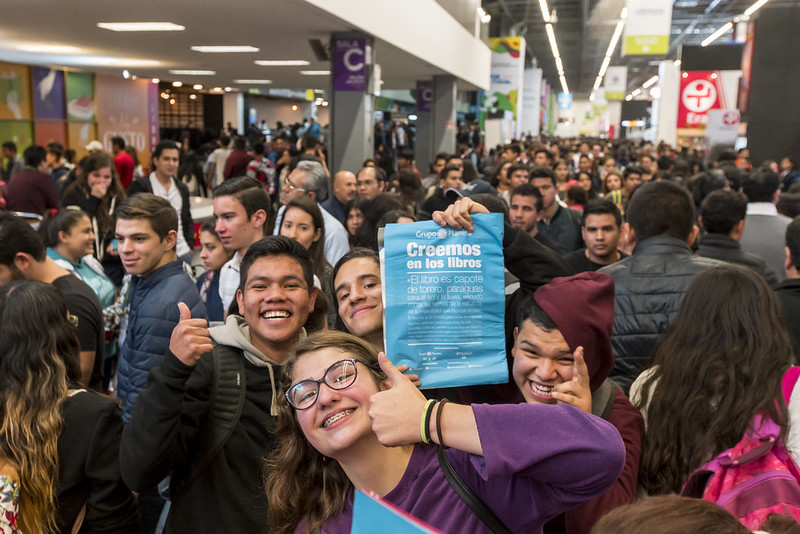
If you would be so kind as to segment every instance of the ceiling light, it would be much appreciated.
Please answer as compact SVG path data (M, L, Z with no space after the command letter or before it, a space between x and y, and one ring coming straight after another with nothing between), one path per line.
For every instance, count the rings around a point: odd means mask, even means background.
M305 60L256 60L255 63L261 66L303 66L310 65L310 62Z
M560 57L556 57L555 60L558 74L563 74L564 72L563 65L562 61Z
M627 7L624 7L621 12L621 16L620 14L621 19L625 20L627 19L628 11Z
M640 88L638 88L631 93L634 97L639 95L642 91L642 89Z
M169 100L169 103L172 105L174 105L176 102L177 101L173 98Z
M298 107L297 105L292 105L291 109L294 111L297 111Z
M82 49L77 47L65 45L41 45L30 44L26 45L19 45L15 46L16 49L21 51L37 53L73 54L83 53Z
M598 75L598 77L602 79L604 76L609 65L611 58L610 56L605 56L602 64L601 65Z
M219 93L223 92L223 89L220 87L214 87L212 90L212 92Z
M201 90L203 89L203 85L201 84L194 84L193 87L194 90Z
M203 53L237 53L260 52L259 48L247 45L245 46L237 46L190 46L191 50Z
M546 0L539 0L539 3L543 18L544 22L546 23L550 23L550 14L547 2Z
M728 22L718 29L712 34L701 42L701 46L703 47L707 46L730 30L731 30L733 26L732 22Z
M589 101L593 102L595 99L596 94L595 94L594 90L593 90L589 97Z
M159 78L152 78L152 83L157 84L161 81L160 80Z
M301 75L328 75L330 74L330 70L303 70L299 71Z
M224 90L226 92L231 92L233 89L230 87L225 87Z
M624 7L620 15L620 19L617 23L613 34L603 59L595 81L594 90L598 89L607 70L610 64L611 58L615 50L624 27L627 16L627 8Z
M232 82L239 84L254 84L258 85L259 84L263 85L272 83L272 80L266 79L236 79Z
M654 84L658 81L659 77L658 75L654 75L654 76L647 80L642 86L644 89L648 88Z
M491 20L491 15L488 14L482 7L478 7L478 14L480 19L482 23L489 23Z
M329 102L327 101L323 101L322 105L323 107L327 107L329 104ZM413 120L415 120L414 118Z
M548 23L546 26L546 31L554 57L560 57L560 55L555 37L554 32L552 25Z
M744 13L744 15L749 16L751 15L761 7L769 1L767 0L759 0L749 7Z
M175 87L180 87L184 84L182 82L178 81L174 81L173 83L172 81L172 86Z
M189 97L189 99L194 100L196 100L197 96L196 94L190 94Z
M625 97L626 102L627 101L631 101L633 98L634 97L630 94Z
M126 68L122 73L124 79L128 79L130 78L130 74L128 70Z
M131 78L132 80L136 80L139 78L136 75L132 75Z
M184 26L168 22L101 22L96 25L104 29L120 32L138 32L161 31L181 31L186 30Z
M168 71L172 74L179 75L194 76L215 75L217 71L209 70L183 70L177 69Z
M624 18L618 22L606 53L607 56L611 56L615 49L622 32L625 22Z
M564 93L569 94L569 89L565 78L564 75L560 75L559 78L560 84L561 82L562 88Z
M659 99L661 96L661 88L659 87L653 87L650 91L650 96L654 99Z
M681 60L678 59L673 62L673 66L678 67L681 65Z

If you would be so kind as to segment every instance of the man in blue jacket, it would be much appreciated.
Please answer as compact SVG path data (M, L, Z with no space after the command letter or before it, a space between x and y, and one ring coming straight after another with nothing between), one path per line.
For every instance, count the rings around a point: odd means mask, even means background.
M176 255L178 214L168 201L150 193L142 193L128 198L118 209L116 228L119 255L126 272L133 276L127 299L127 321L121 328L117 394L122 402L123 421L128 422L133 412L133 407L139 392L146 386L148 371L160 364L168 349L171 332L179 320L177 302L184 302L192 312L192 316L206 318L205 309L196 286L184 270Z

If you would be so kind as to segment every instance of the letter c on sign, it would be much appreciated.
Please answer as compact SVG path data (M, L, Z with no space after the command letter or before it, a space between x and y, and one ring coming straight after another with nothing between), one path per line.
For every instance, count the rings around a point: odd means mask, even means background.
M344 53L343 61L346 68L351 71L356 71L361 70L364 66L363 60L356 63L352 63L351 56L358 55L364 56L364 51L358 48L353 48Z

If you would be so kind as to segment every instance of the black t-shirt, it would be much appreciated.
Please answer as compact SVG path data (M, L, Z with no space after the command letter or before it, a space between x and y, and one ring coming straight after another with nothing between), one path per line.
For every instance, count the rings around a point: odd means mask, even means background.
M104 354L104 342L105 338L101 305L96 295L87 284L71 274L54 279L53 284L63 295L70 314L78 318L77 333L81 351L95 351L95 359L92 374L90 381L90 388L100 391L102 390L102 373Z
M578 273L582 272L595 271L605 266L604 265L593 262L586 257L586 249L585 247L571 252L563 256L564 261ZM629 256L620 250L620 260Z

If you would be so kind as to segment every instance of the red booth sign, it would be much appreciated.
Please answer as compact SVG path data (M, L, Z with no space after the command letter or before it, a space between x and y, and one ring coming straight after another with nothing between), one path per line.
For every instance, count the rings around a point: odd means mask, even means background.
M723 103L724 95L719 73L714 71L692 71L681 73L679 102L677 124L677 128L704 128L708 119L708 111L712 109L724 109Z

